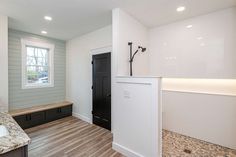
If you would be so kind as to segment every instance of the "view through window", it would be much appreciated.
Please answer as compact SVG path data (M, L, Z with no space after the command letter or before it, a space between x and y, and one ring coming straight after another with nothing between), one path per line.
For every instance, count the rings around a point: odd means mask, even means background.
M49 67L50 69L48 62L49 64L49 49L33 47L31 46L27 46L27 84L40 84L49 83Z

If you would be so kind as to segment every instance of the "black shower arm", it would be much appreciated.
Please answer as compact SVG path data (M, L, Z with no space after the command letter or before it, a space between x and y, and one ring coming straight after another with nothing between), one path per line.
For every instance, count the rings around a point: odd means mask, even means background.
M138 52L140 48L138 48L133 55L130 60L130 62L133 62L133 60L135 56Z

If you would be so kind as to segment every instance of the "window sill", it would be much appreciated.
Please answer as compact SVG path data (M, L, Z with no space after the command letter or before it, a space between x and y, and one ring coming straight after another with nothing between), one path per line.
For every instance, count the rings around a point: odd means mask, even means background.
M35 89L46 88L50 88L54 87L54 84L46 84L44 85L30 85L26 86L28 85L22 87L22 89Z

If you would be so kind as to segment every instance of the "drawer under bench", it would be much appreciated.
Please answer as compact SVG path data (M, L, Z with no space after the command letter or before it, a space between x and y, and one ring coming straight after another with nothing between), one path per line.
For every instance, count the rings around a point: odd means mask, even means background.
M11 115L22 128L22 129L26 129L49 122L62 118L69 116L72 116L72 107L73 103L66 101L65 102L50 104L44 105L40 105L36 107L33 107L24 109L16 110L9 112Z

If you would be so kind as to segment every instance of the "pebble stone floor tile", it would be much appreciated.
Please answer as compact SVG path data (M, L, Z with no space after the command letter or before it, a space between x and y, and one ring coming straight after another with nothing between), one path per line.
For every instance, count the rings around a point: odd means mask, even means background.
M163 130L163 157L236 157L236 150L234 150L222 147L223 146L216 145L203 141L185 136L172 132L165 130Z

